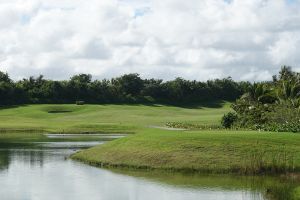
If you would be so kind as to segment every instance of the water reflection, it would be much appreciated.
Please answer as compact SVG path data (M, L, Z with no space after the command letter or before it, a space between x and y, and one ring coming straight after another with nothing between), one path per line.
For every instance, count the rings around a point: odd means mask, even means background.
M290 177L278 176L274 177L268 176L248 176L226 175L213 175L187 174L166 172L162 173L161 171L148 171L124 170L113 169L114 173L125 174L134 177L163 184L171 185L179 188L183 188L195 190L204 188L215 191L244 191L244 194L251 196L250 200L251 199L283 200L287 200L300 199L300 196L296 196L296 190L300 188L300 182L296 178Z
M34 167L36 166L43 167L45 162L56 161L63 161L67 159L71 154L81 149L89 148L89 147L104 143L103 141L76 142L69 141L69 142L64 141L60 142L35 142L28 144L29 143L24 143L0 144L0 170L9 168L10 163L15 162L20 162L30 167Z
M101 169L89 166L67 159L70 154L80 149L103 143L99 138L95 141L76 141L68 141L64 138L61 142L47 142L43 141L39 142L27 143L0 144L0 198L12 200L16 199L52 199L70 199L75 200L79 199L132 200L145 200L159 199L166 200L231 199L260 200L264 199L269 200L295 200L298 198L295 191L299 189L299 182L290 178L270 177L249 177L209 175L190 174L170 173L164 173L157 171L110 170Z
M8 169L9 163L9 154L7 152L3 151L0 150L0 171L3 170L4 170Z

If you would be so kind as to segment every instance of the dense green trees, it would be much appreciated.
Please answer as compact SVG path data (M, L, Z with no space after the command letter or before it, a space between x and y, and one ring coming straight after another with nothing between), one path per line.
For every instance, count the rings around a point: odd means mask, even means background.
M128 74L109 80L93 80L91 75L87 74L82 74L76 75L65 81L59 81L47 80L41 75L37 77L31 77L16 82L11 80L7 73L0 72L0 105L35 103L74 103L77 101L84 101L87 103L155 103L184 104L197 103L201 101L214 100L236 100L251 84L247 82L234 82L231 78L211 80L206 82L193 81L185 80L181 78L177 78L174 80L165 82L159 79L143 79L137 74Z
M0 71L0 104L9 104L14 97L14 95L16 91L16 86L13 82L9 77L7 73L4 73Z
M245 94L240 97L232 106L238 116L237 120L235 120L234 125L236 127L276 131L285 131L300 132L300 74L296 72L293 72L291 68L283 66L278 76L273 76L273 81L268 82L256 83L250 86Z

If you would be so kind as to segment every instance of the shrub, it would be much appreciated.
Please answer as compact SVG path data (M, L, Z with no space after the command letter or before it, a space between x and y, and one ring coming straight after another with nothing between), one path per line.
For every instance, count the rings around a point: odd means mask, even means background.
M222 119L221 123L224 128L231 128L235 122L236 122L238 118L237 114L233 112L230 112L226 114L222 117Z
M212 125L198 124L194 124L183 122L167 122L165 125L170 128L188 129L191 130L200 130L217 129L221 129L224 128L219 125Z
M283 132L288 132L299 133L300 131L300 121L290 122L286 121L285 123L272 123L265 125L264 130L268 131Z
M279 80L275 75L272 82L266 82L257 84L255 83L249 87L248 92L245 94L232 105L233 110L238 114L238 119L234 127L245 128L255 130L261 130L283 132L300 132L300 73L292 72L290 68L284 66L279 74ZM230 118L227 123L225 116L221 123L225 126L230 126Z

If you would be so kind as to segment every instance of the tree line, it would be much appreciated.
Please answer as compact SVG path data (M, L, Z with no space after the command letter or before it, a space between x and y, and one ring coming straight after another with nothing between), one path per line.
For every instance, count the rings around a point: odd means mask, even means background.
M77 101L82 101L86 103L98 104L113 103L155 103L178 104L186 104L197 103L205 101L216 101L220 100L231 101L240 97L250 87L251 83L247 82L237 82L229 78L211 80L204 82L194 80L192 81L179 78L169 81L164 81L161 79L142 79L139 74L134 73L121 76L116 78L99 80L93 80L91 74L81 74L72 76L69 80L65 80L61 81L45 79L43 75L36 77L23 78L23 80L15 81L10 78L8 74L0 71L0 105L26 104L35 103L73 103Z

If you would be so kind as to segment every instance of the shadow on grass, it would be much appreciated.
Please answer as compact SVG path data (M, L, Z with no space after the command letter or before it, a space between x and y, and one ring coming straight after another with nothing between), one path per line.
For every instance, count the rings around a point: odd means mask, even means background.
M0 105L0 110L8 109L12 109L15 108L29 106L26 104L21 104L17 105Z
M194 103L186 104L177 104L179 105L174 104L174 106L178 106L179 107L192 109L199 108L222 108L226 102L227 101L223 101L219 100L221 101L206 101Z
M73 103L55 103L51 104L47 103L47 105L72 105L76 106L93 105L101 105L105 106L114 105L135 106L139 106L160 107L177 107L189 109L213 108L222 108L228 101L219 100L216 100L212 101L204 101L189 103L178 103L174 102L174 103L159 102L149 103L151 102L137 103L117 103L113 102L101 103L87 103L83 105L77 105ZM21 104L19 105L0 105L0 110L17 108L20 107L24 107L30 105L36 105L38 104ZM53 110L55 111L49 111L49 113L60 113L73 112L67 110L57 111ZM39 104L39 105L43 105L43 103Z
M53 114L66 113L70 113L74 111L66 110L51 110L49 111L48 112L48 113Z
M140 106L159 107L178 107L188 109L192 109L211 108L221 108L229 101L225 101L221 100L219 101L205 101L190 103L172 103L174 104L160 102L154 103L113 103L97 104L100 105L116 105L133 106ZM96 103L95 105L97 105Z

